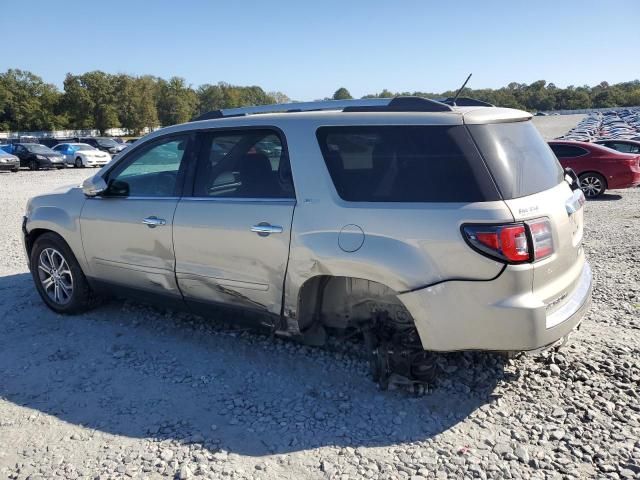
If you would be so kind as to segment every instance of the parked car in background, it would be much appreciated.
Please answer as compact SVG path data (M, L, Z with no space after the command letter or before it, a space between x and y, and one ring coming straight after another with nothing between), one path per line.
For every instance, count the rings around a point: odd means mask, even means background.
M594 143L604 146L623 153L636 154L640 154L640 141L636 140L614 139L606 139L602 140L598 140Z
M274 333L321 345L331 333L361 332L367 339L376 376L383 382L394 364L409 376L420 379L434 361L424 350L532 350L559 344L579 324L590 303L592 276L582 248L584 196L577 183L568 177L532 123L529 112L484 106L460 107L412 96L248 107L207 114L193 122L157 130L120 155L83 185L32 198L27 206L23 227L24 240L33 280L42 300L57 313L76 313L92 307L92 291L128 293L140 298L160 298L207 313L220 306L258 311L261 325L270 325Z
M0 171L5 171L18 172L20 165L20 159L14 155L10 154L0 148Z
M30 143L13 144L13 154L19 158L21 166L25 166L32 170L38 170L42 168L65 168L65 163L64 158L60 153L56 152L42 144Z
M88 144L111 155L115 155L126 148L128 148L126 144L119 143L111 138L107 137L82 137L78 139L78 143L83 143Z
M625 154L597 144L577 141L557 141L550 141L549 145L559 160L562 166L572 168L579 177L581 187L586 197L594 198L600 196L608 189L620 189L634 187L640 185L640 155Z
M111 160L111 156L107 153L96 148L88 144L82 143L62 143L54 147L53 150L64 156L65 163L69 165L73 165L77 168L88 167L93 167L104 166Z
M51 148L61 143L72 142L73 140L69 138L60 138L46 137L42 137L44 138L39 138L37 142L34 143L39 143L48 147Z
M13 144L0 144L0 150L1 150L6 153L13 154L14 146Z

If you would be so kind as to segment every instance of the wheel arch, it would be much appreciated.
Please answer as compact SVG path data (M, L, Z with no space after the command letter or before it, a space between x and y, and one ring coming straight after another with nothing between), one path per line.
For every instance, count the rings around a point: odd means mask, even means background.
M579 173L578 176L579 177L590 174L596 174L600 176L604 179L605 185L605 190L609 188L608 185L608 181L606 175L603 173L593 169L589 169Z
M336 328L345 328L354 324L368 320L377 313L384 313L390 316L413 320L403 303L398 297L398 292L385 284L368 279L346 276L338 276L323 274L308 278L299 288L296 301L297 305L296 317L300 331L304 332L316 324Z

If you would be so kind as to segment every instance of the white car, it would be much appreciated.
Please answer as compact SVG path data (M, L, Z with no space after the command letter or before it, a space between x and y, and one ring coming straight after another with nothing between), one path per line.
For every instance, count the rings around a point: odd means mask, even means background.
M63 143L56 146L52 149L64 156L65 164L72 165L78 168L87 167L100 167L105 165L111 160L111 156L107 153L100 150L90 145L83 143Z

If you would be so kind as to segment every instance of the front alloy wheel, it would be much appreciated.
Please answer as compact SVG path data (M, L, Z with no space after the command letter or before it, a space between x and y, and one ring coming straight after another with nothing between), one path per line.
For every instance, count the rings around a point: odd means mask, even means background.
M82 160L79 156L75 161L75 166L76 168L80 168L84 167Z
M39 294L47 306L55 312L63 314L72 314L84 311L95 305L98 299L92 291L82 270L68 244L58 235L52 232L47 232L37 237L30 252L30 267L32 276Z
M601 175L593 173L595 174L585 174L580 177L580 186L585 196L589 198L594 198L600 196L605 190L605 179Z
M58 305L63 306L69 303L73 295L74 281L72 272L66 260L62 254L54 248L46 248L41 251L38 261L38 276L43 289L51 301Z

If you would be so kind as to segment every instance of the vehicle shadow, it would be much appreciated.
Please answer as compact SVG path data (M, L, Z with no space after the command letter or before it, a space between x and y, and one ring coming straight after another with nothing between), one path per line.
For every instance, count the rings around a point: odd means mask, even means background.
M589 201L616 201L622 199L622 195L618 194L603 193L603 194L595 198L590 198Z
M116 300L80 316L60 316L48 310L40 300L27 273L0 277L0 399L47 414L69 423L115 435L202 444L202 448L255 456L289 452L324 446L385 446L401 442L425 440L452 427L477 409L494 400L494 389L499 381L509 381L502 356L477 353L436 355L443 372L437 384L426 394L418 397L402 391L382 391L368 378L368 364L349 351L318 350L232 327L228 323L213 321L178 312L158 310Z

